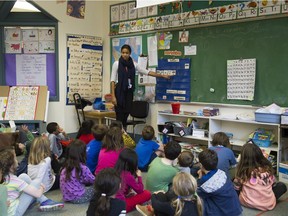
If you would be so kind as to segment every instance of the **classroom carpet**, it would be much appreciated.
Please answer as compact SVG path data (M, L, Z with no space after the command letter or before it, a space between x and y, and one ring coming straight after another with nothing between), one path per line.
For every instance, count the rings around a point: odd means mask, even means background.
M279 201L275 208L271 211L264 212L259 210L251 209L243 207L243 212L242 216L287 216L288 208L288 192L286 192L279 200ZM40 214L44 216L53 216L57 215L62 216L84 216L86 215L86 211L88 208L89 203L83 204L75 204L65 203L65 205L63 209L59 211L49 212L41 212ZM62 199L62 195L60 191L61 190L57 190L46 193L46 196L51 199L57 201L61 201ZM34 208L27 211L25 215L26 216L39 216L39 211L37 210L37 206L34 207ZM127 214L127 216L140 216L142 215L135 210ZM146 177L146 173L142 173L143 181L145 184Z

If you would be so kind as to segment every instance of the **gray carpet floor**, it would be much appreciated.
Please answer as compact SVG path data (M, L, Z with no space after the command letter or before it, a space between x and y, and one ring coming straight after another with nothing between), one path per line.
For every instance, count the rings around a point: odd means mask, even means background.
M88 203L86 204L77 204L65 203L65 205L63 209L59 211L49 212L41 212L41 213L37 210L37 206L36 206L32 209L28 210L25 215L26 216L39 216L39 214L46 216L52 216L56 215L67 216L84 216L86 215L86 211L88 208ZM278 203L275 208L271 211L264 212L257 210L243 207L243 216L287 216L288 214L288 192L286 192L280 199ZM46 196L51 199L57 201L61 201L62 199L62 195L60 191L61 190L57 190L46 193ZM135 209L135 211L128 213L127 216L139 216L142 214L138 213ZM143 182L145 182L146 173L143 173Z

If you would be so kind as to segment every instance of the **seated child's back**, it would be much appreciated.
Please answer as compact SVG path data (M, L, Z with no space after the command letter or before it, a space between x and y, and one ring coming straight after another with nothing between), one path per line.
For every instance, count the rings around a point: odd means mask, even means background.
M102 169L110 167L114 167L122 150L124 146L121 129L117 128L118 127L114 127L109 129L104 138L102 145L102 149L101 149L99 154L98 163L95 171L95 175L101 171Z
M100 124L102 125L95 125L92 129L93 134L94 138L92 141L91 140L87 146L86 152L87 154L87 159L86 164L89 169L92 172L90 173L94 173L97 165L98 163L98 159L99 155L102 145L102 141L106 134L108 130L108 128L106 125Z
M153 128L153 127L148 125L147 127L146 125L142 131L142 137L137 144L135 150L137 154L138 158L138 168L143 171L147 171L149 165L157 155L156 156L155 151L160 150L164 151L163 150L163 148L162 144L160 145L151 139L153 139L154 138L155 132Z
M209 215L225 215L229 216L234 215L236 216L242 214L242 209L236 192L233 188L232 181L226 176L225 172L217 168L218 159L217 154L214 150L207 149L199 153L199 161L201 164L201 168L198 173L199 174L197 194L201 197L204 203L204 216Z
M178 169L172 165L174 160L178 157L181 151L181 147L177 142L174 141L168 142L164 148L165 158L158 158L160 157L155 158L151 164L150 164L147 176L146 185L147 189L151 191L152 192L163 190L167 192L169 188L167 187L172 183L173 177L177 174L178 170Z
M212 147L209 148L217 153L218 157L218 161L217 168L223 170L230 179L230 175L229 171L230 167L236 164L237 163L235 158L234 154L230 148L229 150L228 146L230 146L230 143L229 138L225 133L221 132L217 132L219 133L214 134L212 142L211 141Z

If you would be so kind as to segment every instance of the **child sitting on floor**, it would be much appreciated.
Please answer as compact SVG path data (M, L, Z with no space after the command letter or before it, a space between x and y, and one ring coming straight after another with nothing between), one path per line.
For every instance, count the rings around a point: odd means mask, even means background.
M126 215L126 206L125 201L115 198L116 194L120 187L121 179L117 171L113 168L105 168L98 173L96 177L94 186L95 190L95 194L89 205L87 212L87 216L117 216L122 216Z
M170 194L159 191L154 193L151 198L152 206L150 205L143 206L137 205L136 208L142 215L165 215L188 216L193 215L198 216L202 216L202 203L200 198L196 193L197 187L197 183L193 176L187 173L183 172L179 172L173 179L173 191L174 195L172 198Z
M137 204L141 204L150 200L151 196L151 192L144 190L144 186L142 181L141 172L137 167L138 161L137 155L134 150L128 148L124 148L120 154L117 162L115 168L120 175L122 180L120 189L115 197L126 201L126 211L127 213L133 210ZM136 194L130 192L133 190Z
M124 148L125 147L129 148L134 149L136 145L134 140L131 137L124 129L122 125L122 122L115 120L117 121L112 121L109 127L111 128L113 127L117 127L121 129L122 131L122 136L124 144Z
M76 204L88 202L91 200L94 194L93 184L95 179L94 175L90 171L86 164L86 145L83 141L79 140L75 140L69 145L67 153L67 158L62 169L60 177L60 188L63 195L63 200Z
M93 132L92 134L92 129L94 125L95 124L93 120L87 120L83 122L82 121L81 127L80 127L76 136L76 139L78 139L82 141L86 144L87 144L92 140L94 139Z
M231 180L227 176L223 170L217 169L218 158L216 152L210 149L206 149L199 153L199 161L201 165L201 168L198 172L199 176L197 193L203 201L204 209L203 216L214 215L220 215L227 216L236 215L241 215L242 209L240 204L239 199L235 190L233 190L233 185Z
M266 159L263 155L262 151L258 146L253 143L246 143L241 150L241 154L239 163L237 166L236 176L234 180L234 186L239 194L239 198L242 205L247 207L254 208L265 211L272 210L275 206L277 200L288 190L285 184L281 182L276 183L276 179L273 173L271 162Z
M181 147L178 143L174 141L170 141L165 145L164 149L165 157L163 158L158 157L153 160L149 167L147 175L146 184L147 189L153 192L157 191L162 190L165 192L167 192L169 188L169 185L172 184L172 180L179 170L175 167L173 166L173 162L179 155L181 151Z
M230 147L230 143L229 138L224 132L219 132L214 134L213 139L211 143L212 145L209 149L213 150L217 153L218 157L218 161L217 168L223 170L229 178L231 178L230 176L229 169L237 164L233 151L228 147Z
M93 126L92 130L94 138L95 139L91 140L87 146L86 151L87 159L87 163L86 161L87 166L91 172L92 173L94 173L97 165L98 163L98 159L99 155L102 145L102 141L104 138L108 130L108 128L107 126L102 124L100 125L96 124L98 125Z
M114 167L122 150L123 150L124 146L122 135L122 130L117 127L113 127L108 130L108 131L105 136L102 144L102 148L100 151L98 159L98 163L94 174L97 175L102 169L110 167Z
M147 172L149 164L159 155L162 155L163 149L163 144L159 144L153 140L153 139L155 135L154 127L148 125L143 128L142 133L142 137L137 144L135 150L137 154L138 158L138 166L141 171L146 172Z
M14 173L16 169L18 163L16 157L14 149L13 149L8 149L3 151L0 160L0 164L3 164L2 171L2 179L0 179L1 184L7 187L8 197L7 201L9 202L8 209L8 215L13 215L22 216L26 211L32 202L33 203L36 198L40 203L39 211L47 211L56 210L60 209L64 207L64 203L59 203L49 199L42 194L45 190L45 186L38 180L33 180L26 174L21 174L18 178Z
M185 172L189 174L190 174L191 170L191 169L189 168L193 166L194 156L192 152L190 151L182 151L178 157L178 166L179 164L178 168L180 172Z

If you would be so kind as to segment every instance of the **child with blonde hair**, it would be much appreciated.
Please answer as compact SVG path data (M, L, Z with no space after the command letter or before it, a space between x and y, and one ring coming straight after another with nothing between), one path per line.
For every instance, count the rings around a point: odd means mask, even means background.
M174 195L173 199L169 193L170 192L164 193L160 191L154 193L151 199L152 203L152 207L150 206L143 206L137 205L136 207L139 212L143 215L154 215L152 214L161 215L188 216L193 215L202 216L202 204L201 199L197 196L196 192L197 188L197 183L194 177L187 173L183 172L179 172L173 179L173 188Z
M271 163L264 156L260 148L256 145L252 143L247 143L241 148L241 153L240 160L237 167L236 176L234 180L234 187L239 194L240 203L244 206L261 210L272 210L275 206L277 200L288 190L285 184L281 182L276 183L276 179L274 175Z
M29 155L28 160L28 175L32 180L37 179L42 183L45 185L45 192L59 188L59 175L55 175L51 167L51 157L50 143L47 137L42 136L34 139L31 146Z

